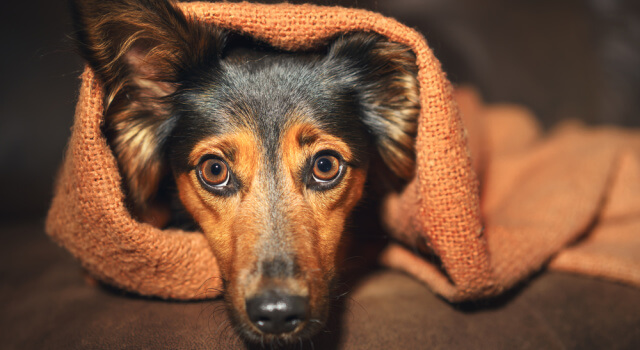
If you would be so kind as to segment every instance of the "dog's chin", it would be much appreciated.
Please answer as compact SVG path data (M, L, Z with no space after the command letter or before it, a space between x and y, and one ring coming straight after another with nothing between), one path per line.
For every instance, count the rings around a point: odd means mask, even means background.
M289 333L279 334L270 334L261 332L250 326L241 326L240 331L240 336L247 341L251 343L265 345L276 345L281 346L299 343L312 337L318 333L323 327L324 323L307 322L298 328L300 329Z

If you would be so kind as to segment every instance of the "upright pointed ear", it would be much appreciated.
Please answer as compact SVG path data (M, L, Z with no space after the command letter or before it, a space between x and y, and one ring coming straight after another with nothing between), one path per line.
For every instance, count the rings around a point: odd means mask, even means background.
M363 112L363 121L373 136L379 154L390 169L401 178L407 180L413 176L415 165L415 138L417 130L417 122L420 111L420 102L419 83L417 77L418 70L415 56L409 48L403 45L389 41L380 35L368 33L355 33L336 38L329 50L328 59L339 67L340 74L353 84Z
M163 153L163 146L173 126L172 113L167 97L176 91L178 83L187 73L197 76L198 71L217 63L226 36L223 31L188 18L171 3L165 0L72 0L72 11L79 50L101 81L105 92L105 130L126 182L129 198L137 209L144 210L157 191L160 182L166 172Z

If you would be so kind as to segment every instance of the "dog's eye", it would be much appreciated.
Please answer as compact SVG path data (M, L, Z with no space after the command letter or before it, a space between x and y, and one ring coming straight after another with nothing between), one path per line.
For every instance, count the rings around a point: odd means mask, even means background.
M314 162L312 171L314 180L321 182L327 182L331 181L337 177L340 173L341 168L339 159L332 155L328 154L324 154L317 157Z
M210 158L201 162L198 167L198 172L202 181L206 183L207 185L215 187L222 187L227 185L229 181L229 172L227 164L223 160L215 158Z

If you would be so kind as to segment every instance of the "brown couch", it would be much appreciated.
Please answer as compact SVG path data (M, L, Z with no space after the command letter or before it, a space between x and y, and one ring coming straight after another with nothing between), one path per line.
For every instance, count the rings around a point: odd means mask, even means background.
M453 306L436 296L423 285L402 273L381 269L375 270L358 279L347 281L352 292L345 297L344 306L337 303L328 329L311 343L303 342L303 349L629 349L640 349L640 290L626 286L573 275L543 272L515 290L498 299ZM242 348L246 346L231 331L221 300L194 302L174 302L143 298L88 283L78 263L45 236L41 222L0 226L4 239L0 249L0 266L2 311L0 315L0 348L5 349L93 349L114 348L181 349Z

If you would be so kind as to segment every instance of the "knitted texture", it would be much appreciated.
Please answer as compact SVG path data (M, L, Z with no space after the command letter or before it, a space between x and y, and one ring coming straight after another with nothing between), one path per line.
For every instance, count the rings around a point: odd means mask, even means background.
M410 272L448 300L457 301L486 297L497 294L538 270L564 247L590 232L589 236L558 255L550 265L555 268L608 277L640 285L640 166L640 138L637 134L612 130L587 130L580 127L567 127L542 140L534 120L521 108L510 106L485 107L473 92L465 89L455 94L422 35L393 20L371 12L345 8L282 4L184 3L179 6L189 15L225 28L253 36L285 50L302 50L324 45L341 33L356 31L376 32L411 48L417 57L422 106L416 142L417 156L417 174L403 192L386 199L383 214L384 223L398 242L389 246L382 256L383 263ZM203 235L175 230L161 230L134 220L127 211L116 161L100 129L103 119L102 90L88 67L84 74L73 129L47 221L47 233L73 254L94 277L129 291L166 298L189 299L213 297L219 294L222 286L216 261Z

